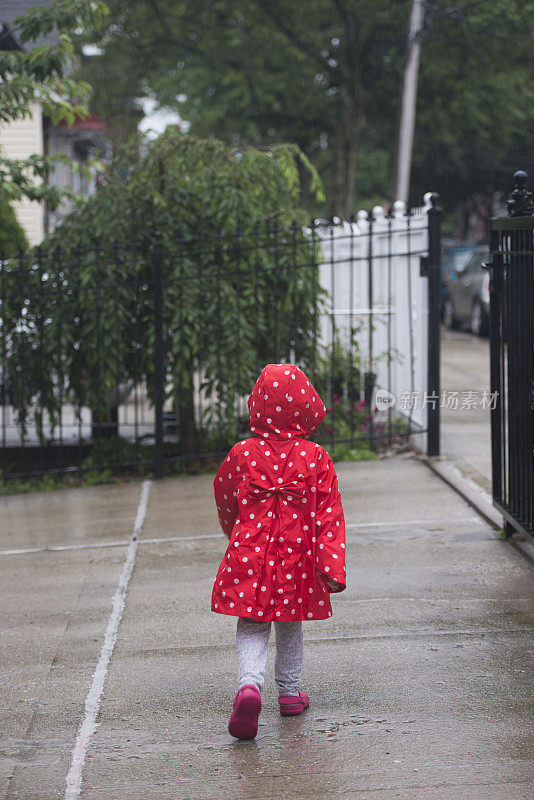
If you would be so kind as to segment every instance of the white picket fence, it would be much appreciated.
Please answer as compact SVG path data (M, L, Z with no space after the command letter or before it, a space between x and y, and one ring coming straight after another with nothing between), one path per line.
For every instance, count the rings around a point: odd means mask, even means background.
M394 204L392 217L387 219L381 206L375 207L371 224L365 211L359 211L355 222L332 226L326 225L318 229L321 240L323 258L320 267L320 282L328 294L328 313L333 314L340 341L345 348L349 348L352 330L362 362L362 370L376 372L376 387L394 394L393 413L411 420L412 426L424 430L427 425L427 406L424 401L427 384L428 313L427 278L420 275L420 257L428 253L428 210L431 206L430 193L426 193L423 205L405 217L405 204L400 200ZM331 345L333 333L330 316L322 317L321 338L323 345ZM422 449L426 449L426 434L417 434L415 444Z

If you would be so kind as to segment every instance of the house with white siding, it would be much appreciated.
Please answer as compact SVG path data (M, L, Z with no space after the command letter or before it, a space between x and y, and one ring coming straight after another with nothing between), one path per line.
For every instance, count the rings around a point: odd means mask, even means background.
M110 145L105 133L104 122L93 116L77 120L70 128L64 123L55 125L43 114L40 102L33 102L31 109L31 116L0 125L0 146L4 156L10 159L25 159L34 154L50 155L60 153L66 154L69 160L85 163L91 158L106 160L110 154ZM24 199L12 205L31 245L38 244L46 234L54 228L58 220L71 206L67 200L56 210L47 208L45 204L33 202ZM13 30L13 20L31 7L45 3L38 0L2 0L0 7L0 49L22 49ZM51 184L69 188L75 193L90 194L96 189L94 179L89 179L80 171L75 171L67 164L60 163L48 180ZM54 43L54 35L51 34L23 47Z

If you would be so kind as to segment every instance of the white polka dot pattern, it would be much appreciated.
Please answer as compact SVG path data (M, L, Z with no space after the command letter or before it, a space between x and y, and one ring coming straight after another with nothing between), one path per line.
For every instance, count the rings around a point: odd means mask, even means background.
M327 579L337 581L336 592L345 589L345 526L337 479L330 456L322 447L306 439L321 423L325 412L323 403L302 371L295 365L266 365L251 394L249 408L256 437L237 443L223 462L214 480L215 498L222 530L230 540L216 577L212 594L212 611L266 621L326 619L331 616L330 592L335 591Z

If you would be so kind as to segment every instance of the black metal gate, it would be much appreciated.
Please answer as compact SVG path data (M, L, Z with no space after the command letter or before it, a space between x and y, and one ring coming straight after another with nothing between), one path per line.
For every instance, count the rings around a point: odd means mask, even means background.
M534 536L534 248L534 207L531 193L526 190L526 173L515 174L516 187L508 202L510 217L491 220L490 239L491 260L488 265L490 272L490 372L492 401L491 408L492 468L493 504L503 513L506 533L518 531L530 537Z

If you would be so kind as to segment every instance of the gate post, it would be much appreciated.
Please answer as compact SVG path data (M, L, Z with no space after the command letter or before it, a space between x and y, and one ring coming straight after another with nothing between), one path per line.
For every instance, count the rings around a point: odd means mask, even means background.
M161 232L157 231L155 237L155 242L153 254L154 284L154 368L155 390L155 432L154 474L156 479L161 479L163 475L163 452L164 448L163 435L163 414L164 380L163 335L163 253Z
M490 392L492 451L492 486L493 504L502 513L505 534L509 535L516 531L526 537L534 537L534 320L532 313L534 294L534 196L526 187L527 173L518 170L514 175L515 188L507 200L508 217L493 218L490 223L490 259L486 266L490 272Z
M490 396L495 398L495 403L490 406L490 416L492 459L492 488L493 498L502 501L502 451L501 428L503 393L503 384L501 370L501 352L503 344L502 335L502 302L503 280L503 261L499 246L499 231L495 230L490 219L490 260L484 266L490 273L489 289L490 297L490 324L489 328L490 352Z
M508 462L506 494L507 513L504 517L504 531L508 536L518 530L532 540L534 536L534 319L532 315L534 291L534 194L526 188L528 176L524 170L514 172L514 189L507 200L507 209L511 219L507 225L516 227L509 232L509 254L503 279L505 288L506 310L504 314L507 372L507 422L508 426L507 449Z
M432 193L430 197L431 206L428 210L428 261L426 265L426 273L428 280L428 353L427 396L429 400L427 422L427 456L436 456L440 455L440 333L441 311L441 213L442 209L438 206L439 197L438 193Z

